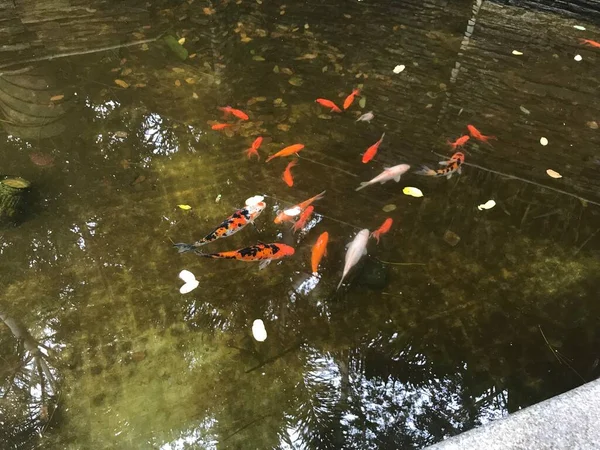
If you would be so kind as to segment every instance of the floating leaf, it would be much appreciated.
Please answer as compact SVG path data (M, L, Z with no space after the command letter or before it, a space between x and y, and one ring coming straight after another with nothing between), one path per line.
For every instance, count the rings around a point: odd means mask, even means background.
M283 68L282 67L281 72L287 75L293 75L293 71L291 69L287 68Z
M181 209L184 210L189 210L193 208L189 205L185 204L180 204L176 205Z
M282 131L289 131L291 127L287 124L278 124L276 128Z
M174 83L176 87L180 87L181 85L181 81L177 79Z
M188 51L181 45L179 43L177 39L170 35L168 35L163 38L166 44L169 48L179 59L183 60L187 59L188 55Z
M190 77L189 77L185 79L185 82L188 84L195 84L195 79Z
M539 143L543 146L547 146L549 142L547 138L545 137L541 137Z
M598 122L594 121L588 121L587 123L586 121L586 126L587 126L591 129L598 129L599 127L599 126Z
M139 175L132 183L132 185L136 185L141 183L145 181L146 180L146 176L142 175Z
M385 212L390 212L396 209L397 207L397 206L393 204L389 204L387 205L386 205L381 209Z
M450 230L446 230L443 237L444 241L450 245L454 247L455 246L460 242L461 238L457 234Z
M125 169L129 169L130 165L130 161L128 159L124 159L120 161L120 163L124 170Z
M366 96L362 96L359 101L359 104L360 108L365 108L366 106Z
M525 114L529 115L530 113L530 111L523 106L520 106L520 110Z
M183 45L185 43L186 39L187 38L183 37L179 39L178 42L179 45Z
M263 342L265 341L267 337L267 333L263 322L261 319L257 319L253 321L252 329L252 333L254 338L259 342Z
M393 72L393 73L398 74L405 70L405 65L398 65L394 67Z
M562 175L559 173L551 169L547 169L546 172L548 175L549 176L553 178L562 178Z
M60 94L62 95L56 95L51 97L50 100L51 101L55 102L64 99L64 95Z
M129 84L128 83L124 81L119 79L115 79L114 82L117 85L123 88L128 88L129 86Z
M279 66L277 65L275 65L273 69L273 72L277 74L281 73L280 72Z
M114 137L122 139L126 138L128 135L129 134L125 131L119 130L121 131L117 131L114 133Z
M134 71L130 68L126 68L128 69L124 69L121 73L122 76L127 76L129 75Z
M423 195L422 191L420 189L413 187L407 187L403 188L403 193L406 195L416 197L422 197Z
M303 80L299 77L297 76L293 76L288 80L289 84L293 85L294 86L300 86L303 84Z
M206 15L211 15L215 13L216 12L215 9L207 7L206 7L204 8L203 9L203 13Z
M493 200L488 200L486 203L478 205L478 209L481 210L485 210L492 209L496 204L497 203Z
M299 60L310 60L314 59L318 57L318 55L314 53L308 53L294 59Z
M265 61L265 58L263 56L257 55L255 57L254 55L252 59L255 61Z

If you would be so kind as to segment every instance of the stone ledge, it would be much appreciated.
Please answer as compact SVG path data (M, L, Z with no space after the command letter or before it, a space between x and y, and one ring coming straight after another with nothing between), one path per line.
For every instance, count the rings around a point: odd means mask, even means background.
M539 450L556 449L583 450L600 448L600 380L596 380L558 396L524 409L507 417L443 441L427 448L433 450L471 450L480 449L491 450L532 449Z

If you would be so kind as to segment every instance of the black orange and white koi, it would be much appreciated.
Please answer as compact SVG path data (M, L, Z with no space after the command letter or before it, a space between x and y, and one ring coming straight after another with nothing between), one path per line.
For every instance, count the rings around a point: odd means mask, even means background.
M182 243L174 244L180 253L185 252L193 251L202 246L221 238L230 236L241 230L256 219L262 212L266 206L266 203L262 201L237 210L206 236L198 241L191 244Z
M464 154L461 152L455 152L449 160L445 161L440 161L439 164L446 167L434 170L424 165L421 170L415 172L420 175L439 177L446 176L449 180L455 172L456 173L461 174L462 166L464 162Z
M236 250L214 253L202 253L198 250L195 251L197 255L207 258L220 259L232 259L240 261L253 262L260 262L260 269L265 268L271 261L280 259L295 254L295 249L289 245L278 243L272 243L268 244L262 243L240 249Z

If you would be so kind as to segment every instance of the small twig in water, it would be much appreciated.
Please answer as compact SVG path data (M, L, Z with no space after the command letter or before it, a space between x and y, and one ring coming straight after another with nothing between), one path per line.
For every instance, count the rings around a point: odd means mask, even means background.
M423 266L427 264L423 263L409 263L391 262L382 260L378 258L374 258L376 259L380 262L386 264L404 266L412 266L416 265Z

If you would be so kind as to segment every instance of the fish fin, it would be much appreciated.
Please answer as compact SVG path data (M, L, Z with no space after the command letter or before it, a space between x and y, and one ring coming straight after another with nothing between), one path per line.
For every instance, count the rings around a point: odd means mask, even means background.
M367 251L366 246L363 250L363 255L367 255L368 252Z
M264 269L271 263L271 259L266 259L268 260L263 260L259 265L259 270L263 270Z
M453 172L451 172L447 174L446 177L447 179L451 179L453 174Z
M339 290L339 289L341 286L344 280L344 276L342 276L342 278L336 288L336 291Z
M361 182L359 187L354 190L357 191L358 191L368 186L369 184L369 182Z
M441 161L440 160L439 165L446 166L452 163L451 159L450 161Z
M194 251L196 250L196 246L195 246L191 244L182 243L178 243L173 245L175 246L173 247L177 248L179 253Z
M397 182L399 182L401 178L401 175L398 175L394 177L394 181Z
M419 175L432 176L436 176L436 172L432 169L426 166L421 166L423 167L415 172L415 173Z
M462 172L462 168L460 165L457 170L457 173L460 175Z

